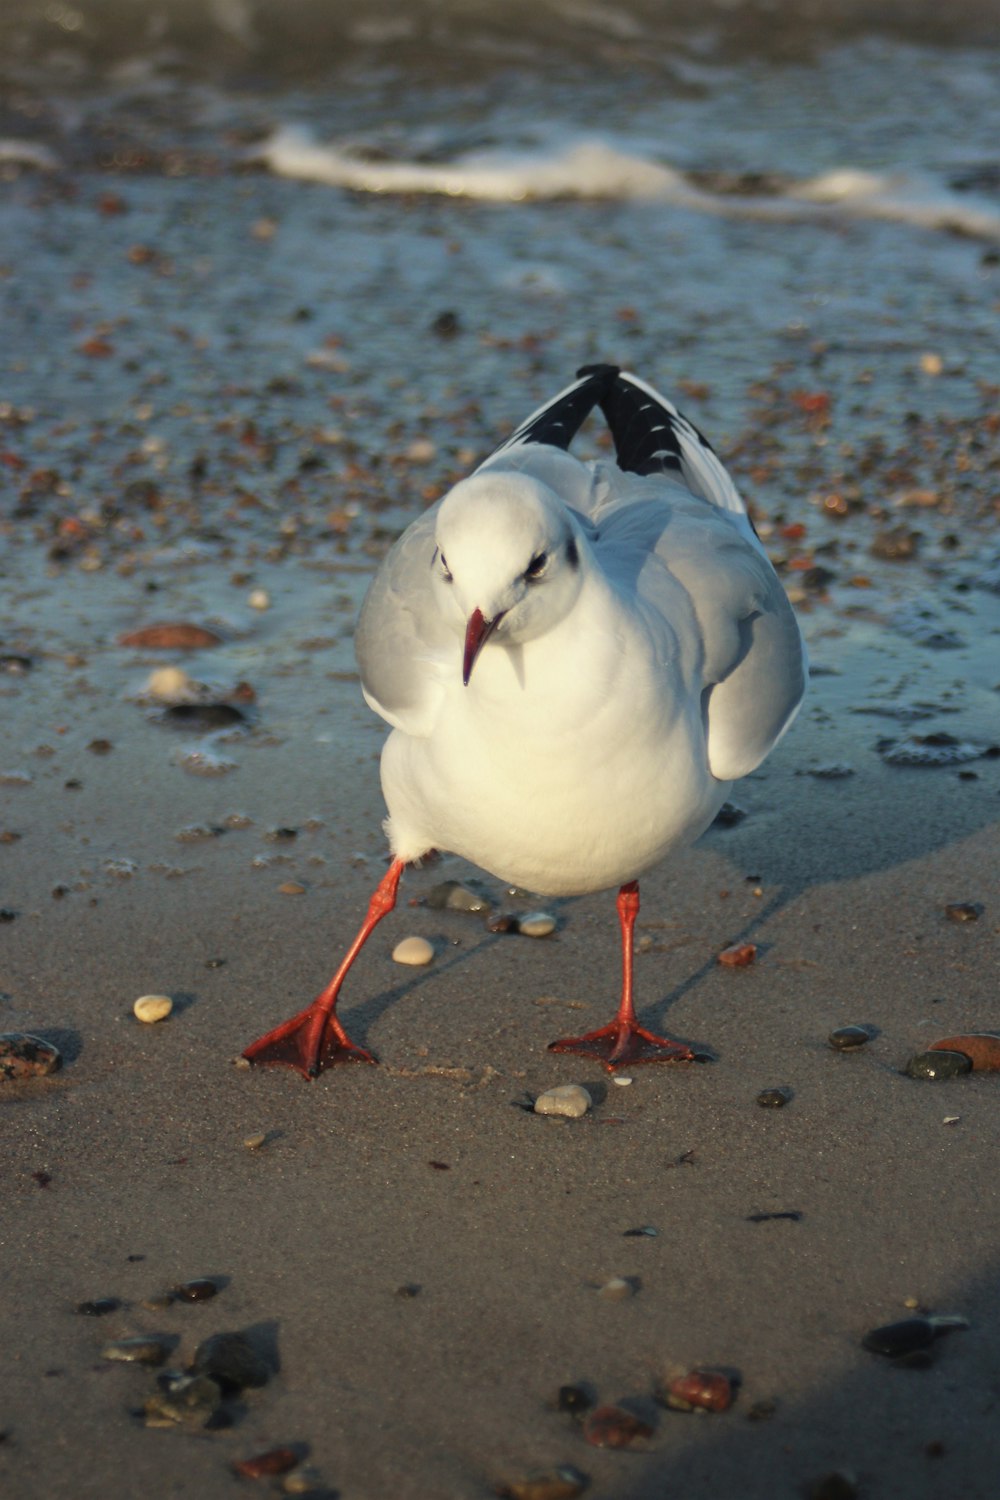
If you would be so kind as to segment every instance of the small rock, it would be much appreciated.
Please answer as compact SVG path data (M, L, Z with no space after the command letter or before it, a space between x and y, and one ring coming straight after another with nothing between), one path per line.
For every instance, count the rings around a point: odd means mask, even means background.
M260 1149L266 1142L267 1136L265 1132L258 1132L244 1138L243 1143L245 1148L252 1151Z
M852 1471L843 1469L827 1474L811 1482L806 1489L807 1500L855 1500L859 1493L858 1482Z
M936 1080L946 1080L961 1076L972 1071L973 1064L971 1058L962 1052L935 1049L918 1054L909 1059L903 1071L905 1075L915 1079Z
M755 961L757 950L756 945L749 943L732 945L726 948L717 955L717 962L721 965L729 967L742 967L751 965Z
M216 1280L206 1277L192 1279L184 1283L176 1285L171 1289L173 1296L181 1300L192 1302L199 1302L213 1299L218 1293L221 1287Z
M871 1038L871 1033L868 1028L864 1026L851 1024L840 1027L831 1032L827 1039L828 1043L834 1050L843 1051L857 1050L866 1045Z
M266 590L262 588L258 588L251 591L248 597L247 602L250 607L258 611L265 611L270 608L271 602L270 596Z
M882 560L895 561L909 561L917 554L922 538L921 533L912 529L904 523L877 533L872 542L870 549L871 555Z
M278 888L280 894L297 896L306 894L306 887L298 881L289 880L282 883Z
M175 666L169 666L156 669L150 675L145 685L144 692L146 696L158 701L170 704L197 695L198 686L184 670Z
M778 1403L774 1398L761 1398L753 1403L746 1412L747 1420L755 1422L770 1420L776 1414Z
M618 1406L607 1405L595 1409L586 1416L583 1425L583 1436L588 1443L596 1447L617 1449L624 1448L647 1441L653 1434L652 1426L634 1414Z
M614 1085L621 1087L626 1087L631 1085L634 1081L631 1075L619 1075L615 1074L611 1080Z
M232 1469L238 1476L246 1478L256 1478L285 1475L299 1464L299 1455L293 1448L279 1447L264 1452L247 1459L232 1461Z
M392 951L392 960L400 964L415 966L424 966L430 964L434 957L434 947L426 938L416 935L411 935L399 941Z
M556 1408L560 1411L579 1419L594 1405L593 1399L588 1391L582 1386L575 1384L566 1384L559 1388L556 1399Z
M726 828L735 826L747 816L746 810L731 802L727 801L722 804L713 822L713 826Z
M486 923L487 930L491 933L502 934L519 931L518 917L510 913L497 911L490 914Z
M603 1300L614 1302L629 1300L636 1294L636 1288L634 1283L631 1279L615 1276L606 1281L598 1290L598 1296Z
M173 1001L169 996L152 994L140 997L134 1002L133 1012L137 1019L144 1023L151 1024L164 1020L173 1012Z
M569 1466L562 1466L556 1469L533 1472L522 1479L500 1482L495 1488L495 1493L503 1500L573 1500L582 1494L588 1483L588 1478Z
M271 1369L241 1332L224 1332L211 1335L197 1347L191 1368L193 1372L211 1377L225 1393L266 1385L271 1377Z
M897 1360L929 1350L935 1340L953 1331L968 1329L970 1325L966 1319L952 1315L907 1318L872 1330L862 1338L862 1347L869 1351Z
M517 930L522 935L534 938L544 938L554 932L557 924L554 916L547 912L537 911L519 917L517 923Z
M440 910L446 909L477 913L489 911L491 904L488 899L456 880L447 880L437 884L429 890L424 898L424 904L431 909Z
M759 1106L767 1108L782 1108L794 1097L792 1088L785 1086L777 1086L762 1090L756 1097L756 1101Z
M192 650L216 646L222 643L222 638L212 630L186 622L172 622L153 625L119 636L118 645L131 648Z
M663 1386L657 1396L658 1401L672 1410L691 1411L698 1409L716 1412L726 1411L733 1402L733 1384L725 1374L697 1369L672 1379Z
M21 1033L0 1034L0 1082L17 1080L48 1075L58 1070L62 1063L62 1056L56 1047L33 1035Z
M534 1112L542 1115L580 1118L588 1112L593 1103L591 1094L582 1085L570 1084L551 1088L538 1095L534 1103Z
M110 1342L101 1349L101 1357L108 1360L157 1366L164 1362L172 1346L172 1341L156 1336L134 1336Z
M217 1383L206 1375L166 1372L160 1379L158 1389L145 1401L144 1408L146 1426L169 1427L176 1425L205 1427L215 1415L222 1402L222 1393Z
M983 913L984 909L983 903L973 902L948 903L944 908L944 914L950 920L957 923L976 922Z
M952 1036L931 1044L930 1053L941 1052L958 1054L968 1058L974 1071L1000 1071L1000 1035L985 1033L972 1033Z
M84 1316L95 1317L105 1316L122 1308L123 1304L120 1298L113 1297L103 1297L78 1303L75 1309L76 1313Z
M282 1492L289 1495L320 1496L332 1496L337 1493L325 1487L320 1473L314 1466L303 1465L292 1470L283 1480L281 1487Z

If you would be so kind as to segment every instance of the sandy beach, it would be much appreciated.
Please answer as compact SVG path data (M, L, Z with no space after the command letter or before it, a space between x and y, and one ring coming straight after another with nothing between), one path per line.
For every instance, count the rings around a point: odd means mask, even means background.
M23 1500L236 1495L233 1462L289 1445L300 1465L257 1488L355 1500L475 1500L562 1469L564 1487L510 1492L597 1500L993 1497L998 1482L1000 1081L990 1071L933 1083L904 1076L906 1061L942 1037L997 1030L998 840L997 260L991 242L905 224L832 218L775 224L644 203L483 203L368 196L282 179L191 148L111 169L96 151L47 171L21 162L0 183L4 344L0 410L0 866L0 1031L40 1035L64 1057L51 1077L0 1083L5 1192L0 1228L0 1491ZM711 1053L705 1065L634 1068L630 1083L545 1049L552 1038L601 1023L617 994L619 957L612 895L560 902L519 895L453 858L406 874L399 910L372 939L344 994L343 1019L382 1065L336 1069L315 1082L235 1065L246 1043L314 996L354 932L385 860L377 760L385 729L362 702L351 631L368 580L395 534L589 358L627 364L674 396L731 464L799 612L814 672L796 727L732 798L743 814L643 880L636 966L641 1018ZM185 1369L206 1337L241 1330L267 1370L262 1384L229 1394L215 1423L144 1424L157 1370L101 1357L110 1342L163 1335L168 1369ZM482 918L423 904L444 879L480 882L497 909L553 912L551 938L490 934ZM921 1312L967 1319L913 1369L861 1348L866 1332ZM667 1379L692 1368L728 1372L737 1396L727 1412L676 1412L654 1399ZM652 1432L621 1450L594 1446L559 1391L591 1406L624 1403ZM165 621L211 628L219 643L189 651L122 645L129 633ZM595 1101L582 1120L547 1120L529 1109L540 1090L581 1082ZM205 687L191 699L156 698L149 677L170 666ZM436 946L428 969L393 964L392 945L411 932ZM143 1026L131 1005L148 992L173 998L169 1020ZM867 1046L842 1054L827 1035L852 1022L870 1029ZM716 956L735 941L757 945L754 964L727 970ZM198 1277L215 1283L206 1301L162 1294ZM791 1091L783 1109L757 1103L776 1086ZM120 1303L98 1317L77 1310L98 1297Z

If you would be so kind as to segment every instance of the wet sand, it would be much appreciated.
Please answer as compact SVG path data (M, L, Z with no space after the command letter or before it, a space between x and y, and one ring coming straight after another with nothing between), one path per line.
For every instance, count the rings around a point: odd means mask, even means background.
M354 1500L471 1500L536 1468L574 1465L596 1498L795 1496L832 1469L853 1469L865 1497L992 1496L996 1463L998 1080L986 1074L934 1085L900 1075L907 1058L940 1036L997 1026L998 760L930 768L888 765L876 742L941 731L986 746L996 740L998 596L981 585L994 557L997 450L989 327L996 277L978 244L883 226L791 226L779 261L769 228L590 205L490 208L354 200L268 178L80 174L71 182L22 176L4 185L6 326L2 647L31 666L0 676L0 771L4 925L0 1025L57 1041L66 1063L53 1078L0 1087L5 1151L0 1484L17 1497L229 1494L231 1462L280 1443L306 1444L318 1491ZM406 876L404 903L373 939L344 996L344 1020L383 1066L339 1069L309 1086L288 1072L238 1070L240 1047L313 996L354 930L383 862L376 761L383 729L363 705L350 654L353 613L388 537L587 357L626 362L677 396L735 467L800 606L816 675L799 723L735 799L748 815L644 879L637 974L642 1017L716 1054L704 1067L635 1069L630 1087L545 1048L549 1039L602 1022L617 992L618 955L611 897L561 903L553 938L491 937L477 918L404 904L464 868L453 860ZM100 1360L106 1340L145 1331L177 1335L176 1365L218 1329L248 1329L276 1368L219 1432L146 1430L136 1418L154 1375ZM162 664L257 696L246 723L212 734L162 722L141 691ZM864 1332L916 1306L969 1319L924 1369L896 1369L859 1346ZM645 1451L599 1451L553 1402L571 1381L602 1402L630 1401L656 1425ZM739 1372L739 1399L725 1415L680 1415L650 1401L665 1373L703 1365ZM183 656L119 646L120 634L163 619L216 625L224 644ZM582 1121L549 1122L521 1107L544 1087L572 1081L595 1089L596 1108ZM213 1301L147 1310L142 1299L195 1275L225 1280ZM430 936L440 953L428 971L394 966L390 947L407 931ZM899 524L923 537L909 562L871 556L872 539ZM132 1000L151 990L175 997L171 1020L146 1028L131 1017ZM875 1030L861 1053L835 1054L827 1032L852 1021ZM736 939L759 946L751 968L724 971L715 955ZM656 232L670 270L651 288L640 247ZM609 1303L596 1290L612 1275L634 1278L635 1296ZM100 1321L73 1311L99 1295L127 1303ZM759 1108L755 1095L775 1084L794 1090L784 1110ZM193 750L233 764L210 775L183 762ZM953 901L982 902L979 921L948 921ZM913 724L891 716L900 705L931 705ZM441 312L456 313L454 337L432 329Z

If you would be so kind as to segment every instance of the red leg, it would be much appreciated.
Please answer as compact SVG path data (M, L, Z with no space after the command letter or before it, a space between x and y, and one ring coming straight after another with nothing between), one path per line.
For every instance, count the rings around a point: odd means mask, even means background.
M633 880L620 888L617 904L622 937L623 967L622 996L616 1016L607 1026L577 1038L566 1038L551 1043L548 1050L592 1057L604 1062L609 1071L628 1065L656 1061L694 1061L694 1053L685 1045L653 1033L638 1025L633 1002L633 935L640 904L638 882Z
M255 1065L286 1065L295 1068L310 1081L326 1068L337 1063L359 1061L375 1063L375 1056L351 1042L335 1012L340 989L349 970L377 923L394 909L404 862L395 858L371 897L367 915L355 939L328 985L308 1008L249 1045L241 1055Z

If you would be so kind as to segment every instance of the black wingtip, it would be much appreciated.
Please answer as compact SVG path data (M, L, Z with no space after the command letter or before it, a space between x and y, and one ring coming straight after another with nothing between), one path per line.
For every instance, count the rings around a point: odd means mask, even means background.
M497 449L498 454L514 444L540 443L568 450L574 437L594 407L602 403L612 390L620 374L619 366L600 364L581 368L575 378L579 383L537 412Z
M594 377L603 376L609 386L621 373L620 367L605 363L596 363L580 367L576 372L576 378L581 379L589 376Z

